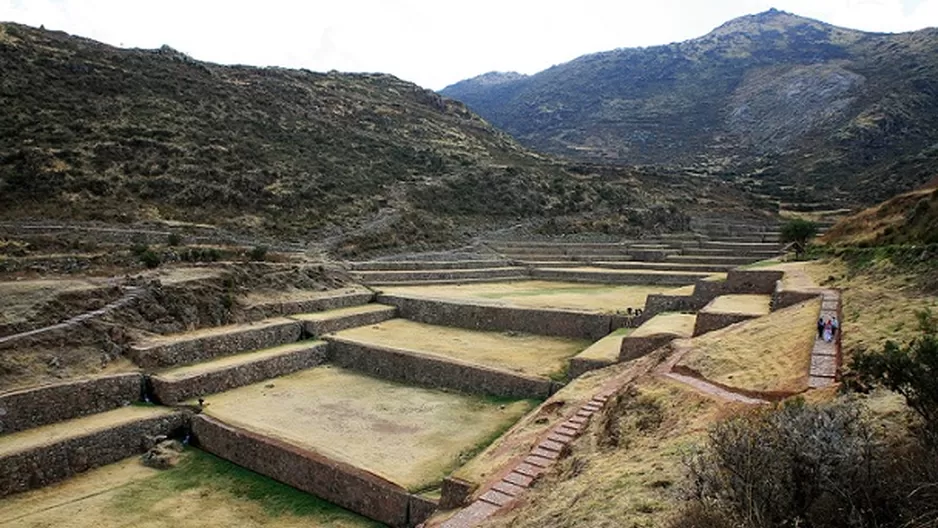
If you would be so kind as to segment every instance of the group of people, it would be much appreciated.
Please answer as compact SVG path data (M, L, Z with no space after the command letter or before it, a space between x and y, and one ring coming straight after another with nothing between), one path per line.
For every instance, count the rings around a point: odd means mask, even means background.
M826 319L823 317L819 317L817 324L818 338L824 339L827 342L832 342L836 337L839 330L839 322L836 316Z

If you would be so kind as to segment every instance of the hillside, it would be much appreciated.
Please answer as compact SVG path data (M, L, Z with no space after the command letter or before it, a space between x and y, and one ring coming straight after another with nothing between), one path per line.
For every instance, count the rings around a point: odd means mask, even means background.
M458 103L388 75L321 73L298 70L217 65L199 62L166 46L158 50L119 49L62 33L0 23L0 131L0 220L80 221L106 223L177 222L208 224L236 232L272 235L293 240L330 239L350 254L368 249L453 243L477 230L558 216L627 216L634 226L667 230L687 224L671 205L695 201L694 186L681 196L643 180L643 173L620 171L612 176L581 170L574 174L554 160L529 152ZM746 200L728 190L719 191L730 204Z
M643 164L680 166L699 173L718 174L756 191L798 204L839 202L844 205L871 204L916 187L933 175L938 148L938 28L903 34L872 34L837 27L773 10L733 20L700 38L662 46L616 50L588 55L530 76L488 74L449 86L440 93L458 100L529 147L573 158L634 165Z
M873 207L861 211L843 219L831 228L823 237L824 241L835 246L875 246L905 244L925 245L930 244L938 244L938 177L932 182L917 190L901 194Z

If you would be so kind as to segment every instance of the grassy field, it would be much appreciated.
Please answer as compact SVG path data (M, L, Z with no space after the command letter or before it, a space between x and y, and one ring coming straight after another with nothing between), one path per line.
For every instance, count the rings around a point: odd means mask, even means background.
M145 467L135 458L91 471L56 485L0 500L0 527L35 528L57 526L73 528L120 528L129 526L147 528L220 528L232 526L246 527L295 528L323 527L340 528L371 528L379 525L324 501L200 451L192 449L185 452L179 465L169 470L159 471Z
M209 398L206 413L226 423L247 429L316 451L326 456L378 474L412 491L429 489L439 484L443 477L468 460L535 406L532 401L502 401L401 385L368 377L333 367L320 367L292 375L214 395Z
M425 324L403 319L395 319L374 325L337 332L337 336L361 343L402 349L454 359L541 377L557 376L566 370L567 360L590 345L588 340L574 339L507 332L497 332L479 331Z
M807 384L811 353L816 337L816 323L820 310L820 299L807 302L774 312L766 316L712 332L692 339L690 350L678 364L700 373L704 378L732 387L755 391L774 391L799 392L807 389Z
M643 307L647 296L654 293L672 293L676 295L684 289L664 286L624 286L544 281L519 281L518 282L453 285L398 287L388 287L383 290L390 294L412 295L431 298L465 300L476 300L504 305L537 308L551 308L610 313Z

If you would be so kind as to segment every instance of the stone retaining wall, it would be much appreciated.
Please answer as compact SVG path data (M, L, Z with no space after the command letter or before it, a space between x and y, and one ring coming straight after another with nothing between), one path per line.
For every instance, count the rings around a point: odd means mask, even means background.
M692 284L708 274L704 273L694 275L658 273L643 273L639 272L625 273L594 271L588 272L565 269L553 269L531 268L530 273L531 279L542 280L553 280L573 282L581 282L634 285L661 285L682 286Z
M820 292L788 290L777 289L773 294L771 304L772 312L795 305L821 296Z
M354 262L350 263L350 268L354 271L400 271L462 269L497 268L509 266L508 262L504 260L466 260L462 261L368 261Z
M397 349L362 344L332 337L329 352L330 360L338 366L351 369L373 376L397 382L433 388L443 388L468 393L514 398L547 399L555 389L554 383L549 379L523 375L474 364Z
M758 318L760 316L737 313L699 312L697 315L693 335L694 337L747 320Z
M238 322L256 321L267 318L304 313L310 313L337 309L369 303L374 299L375 295L369 291L363 291L359 293L351 293L306 300L287 301L268 303L247 307L239 318Z
M67 439L16 453L0 458L0 497L45 486L94 468L113 463L146 451L146 438L158 435L168 435L186 426L187 418L184 413L173 413L144 419L105 430Z
M141 400L143 392L143 377L141 373L127 373L48 385L9 392L0 394L0 434L5 434L110 410Z
M352 273L360 280L367 283L381 283L423 281L470 280L497 278L526 278L528 270L518 267L506 267L504 268L490 268L459 270L428 270L410 271L360 271Z
M525 308L455 302L442 300L416 298L393 295L378 295L378 303L396 306L400 317L423 323L488 331L514 331L542 335L598 340L611 332L612 319L610 315L547 309Z
M324 342L313 342L310 346L291 353L272 357L215 371L207 372L181 379L162 377L158 374L149 376L148 380L150 391L157 402L166 405L174 405L196 397L220 392L307 369L323 364L327 359L328 344Z
M680 336L673 334L657 334L655 335L636 337L625 336L622 341L619 357L620 362L627 361L641 357L669 343Z
M385 524L395 527L412 527L426 520L428 500L413 496L400 486L374 474L328 458L318 453L300 448L282 441L230 426L207 416L200 415L193 418L192 429L198 445L205 450L227 460Z
M770 270L730 270L725 280L699 280L695 282L693 295L683 295L679 296L662 294L651 294L647 296L643 314L644 321L662 312L685 312L698 311L704 308L707 304L720 295L735 294L776 294L778 282L783 277L783 272Z
M390 306L383 310L371 311L343 316L330 319L320 319L316 320L297 317L296 319L302 323L305 334L309 336L319 336L355 327L373 325L396 317L396 308Z
M568 379L574 379L592 370L596 370L610 366L615 364L615 361L611 361L574 357L569 360L568 375Z
M733 270L728 273L724 288L722 294L771 294L775 291L777 282L783 278L784 274L782 271L766 270Z
M292 320L283 319L271 321L251 327L246 326L242 329L234 329L229 333L208 334L203 336L168 343L144 344L130 346L130 357L138 365L144 368L162 368L199 362L222 356L272 347L300 340L302 329L300 323Z

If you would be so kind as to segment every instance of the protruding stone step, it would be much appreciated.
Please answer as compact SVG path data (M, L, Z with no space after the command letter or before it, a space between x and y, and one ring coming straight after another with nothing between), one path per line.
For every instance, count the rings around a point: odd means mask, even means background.
M131 346L130 355L134 362L147 369L169 367L194 363L237 353L267 348L298 341L301 335L301 322L286 318L274 318L257 322L203 329L191 332L150 338Z
M471 260L449 261L439 261L425 260L423 261L369 261L353 262L349 264L352 270L357 271L398 271L431 270L476 269L485 268L499 268L504 267L508 264L503 260Z
M45 486L90 469L112 463L142 452L147 448L146 438L161 435L168 435L184 426L187 419L185 414L174 410L152 406L127 406L119 409L0 436L0 496Z
M154 395L161 404L174 405L193 398L224 391L317 366L325 362L328 356L328 344L324 341L304 341L256 351L228 356L214 360L164 371L150 376L149 380Z
M316 313L295 315L290 318L302 323L306 334L312 336L320 336L349 328L374 324L396 317L396 307L378 304L363 305Z

